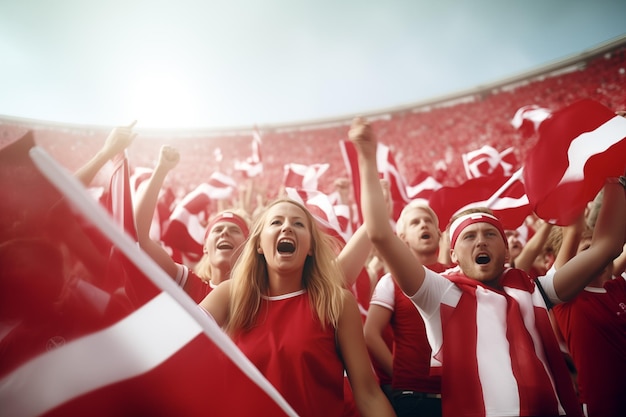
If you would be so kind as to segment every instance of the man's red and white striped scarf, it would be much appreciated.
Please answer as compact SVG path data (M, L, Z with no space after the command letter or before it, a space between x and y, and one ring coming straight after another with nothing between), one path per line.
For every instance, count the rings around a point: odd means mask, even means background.
M501 282L505 291L497 291L458 272L445 274L462 292L455 306L442 301L441 316L443 332L443 346L436 356L443 364L442 379L443 414L451 416L490 416L494 415L533 416L582 416L565 362L554 336L543 297L525 272L515 269L506 270Z

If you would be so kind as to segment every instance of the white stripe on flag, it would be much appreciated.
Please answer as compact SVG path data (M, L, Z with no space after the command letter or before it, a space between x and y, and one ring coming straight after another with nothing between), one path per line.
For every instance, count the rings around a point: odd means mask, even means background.
M584 167L588 159L597 154L605 152L608 148L624 139L626 130L626 118L620 116L616 116L590 132L584 133L577 137L570 143L567 154L568 156L569 165L558 185L565 183L575 181L580 181L584 179Z
M199 216L191 213L182 205L177 205L170 216L170 223L175 221L185 226L189 235L194 241L200 245L204 245L204 239L206 231L206 227L202 225Z
M206 313L201 310L191 299L147 254L140 250L134 241L127 235L119 231L117 226L107 214L104 207L86 194L83 185L73 176L69 174L51 157L40 147L35 146L29 152L33 161L42 173L75 207L79 212L100 229L102 233L136 265L158 288L167 293L192 317L201 325L206 336L215 343L228 358L246 375L274 400L287 415L297 417L297 414L276 389L260 372L254 365L237 347L234 343ZM0 394L0 405L3 405L3 396ZM1 380L0 387L4 388Z
M494 202L490 203L488 200L484 200L473 202L462 207L455 211L454 215L455 215L467 209L479 207L488 207L496 212L504 210L509 209L519 208L529 204L528 196L525 194L519 198L507 197L500 198Z
M36 416L45 412L74 398L107 385L125 380L144 373L158 366L202 332L202 328L178 303L165 293L161 293L127 317L105 330L80 338L64 346L38 356L5 377L0 383L0 400L3 415L18 417ZM85 378L85 375L98 375L92 379Z

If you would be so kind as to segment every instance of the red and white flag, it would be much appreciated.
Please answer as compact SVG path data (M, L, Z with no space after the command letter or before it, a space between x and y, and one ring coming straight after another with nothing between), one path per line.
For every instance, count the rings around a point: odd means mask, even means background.
M377 166L380 178L387 180L389 183L391 198L393 203L393 220L396 221L405 205L410 201L407 192L406 181L400 172L390 149L387 145L378 142L377 151ZM362 213L360 206L360 182L358 162L358 158L354 144L350 141L340 140L339 144L346 168L353 184L354 198L358 208L359 224L363 223Z
M180 252L192 261L197 261L202 255L205 233L205 226L210 215L212 201L230 198L237 184L231 177L215 171L211 176L208 183L202 183L189 193L175 206L164 227L161 237L162 242L176 253Z
M179 202L175 206L168 220L164 226L161 238L162 242L173 250L175 255L174 257L177 262L181 262L183 255L193 261L197 261L202 257L205 232L205 226L208 221L210 213L212 199L210 193L213 188L206 183L202 183L188 194Z
M535 105L527 105L518 109L511 121L511 125L516 129L521 131L524 136L528 137L537 132L539 125L551 115L551 110Z
M606 178L623 175L626 167L626 118L616 115L614 111L593 100L585 99L555 112L539 126L539 137L537 143L527 154L524 171L524 181L530 203L537 215L545 221L559 225L570 225L584 210L588 202L592 200L602 188Z
M142 167L135 167L133 172L130 176L130 182L131 190L133 194L134 199L142 186L145 185L147 180L152 176L153 170L152 168Z
M407 186L407 195L410 200L419 199L423 199L428 200L433 193L437 190L442 187L442 184L429 174L423 171L420 171L411 184Z
M0 151L0 186L7 197L0 200L0 377L0 415L16 417L44 416L173 416L237 415L296 416L295 412L217 325L144 253L128 235L121 232L103 207L91 198L81 184L42 150L22 142L16 147L10 146ZM100 247L113 247L121 267L131 280L133 293L106 290L107 270L98 265L110 265L109 252Z
M289 163L284 165L284 174L283 183L284 187L298 188L308 190L317 190L319 178L329 169L330 164L326 163L321 163L309 165L306 165L294 163Z
M172 212L176 197L174 192L170 186L164 185L159 192L156 209L154 213L149 232L150 238L156 241L160 241L165 224ZM136 167L130 177L130 185L133 201L136 201L137 197L143 188L147 185L147 181L152 175L154 169L143 167Z
M110 180L109 189L105 196L104 204L122 230L129 234L133 239L137 240L137 235L133 207L133 191L131 186L128 159L125 150L114 157L112 161L114 166L114 169Z
M236 181L231 177L223 173L217 171L212 173L206 186L202 185L200 187L204 187L206 192L212 200L222 200L230 198L237 187Z
M323 231L329 235L337 238L342 247L344 246L351 236L351 231L344 230L327 195L319 191L313 190L305 190L288 187L284 189L289 198L298 202L306 207L311 213L316 220Z
M521 170L509 177L494 175L470 179L457 187L443 187L433 193L429 201L430 206L438 216L441 231L445 229L451 217L455 214L465 209L479 207L487 207L493 210L494 214L500 219L505 229L513 230L520 226L532 211L521 178Z
M261 153L262 142L262 138L257 128L255 128L252 133L253 136L251 145L253 154L244 161L235 161L235 169L243 172L249 179L259 175L263 172L262 151Z
M509 176L517 169L516 165L517 161L515 156L513 147L508 148L501 152L488 145L484 145L479 149L462 154L462 159L466 174L469 179L495 174Z

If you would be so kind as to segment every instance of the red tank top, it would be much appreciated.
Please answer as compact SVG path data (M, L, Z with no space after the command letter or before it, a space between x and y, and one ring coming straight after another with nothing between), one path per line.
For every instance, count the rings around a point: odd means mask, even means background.
M328 324L324 330L312 309L308 295L305 290L277 297L263 297L255 325L251 330L233 337L235 342L241 350L257 367L260 371L277 389L300 416L341 416L344 409L344 367L337 350L335 338L335 329Z

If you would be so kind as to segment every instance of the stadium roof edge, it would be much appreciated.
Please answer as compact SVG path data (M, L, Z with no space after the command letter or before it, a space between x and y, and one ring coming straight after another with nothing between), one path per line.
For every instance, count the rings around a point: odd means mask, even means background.
M452 105L459 102L471 100L475 97L503 89L512 88L517 84L530 81L539 77L547 77L575 69L589 60L615 50L626 45L626 33L596 46L543 65L539 67L498 80L492 83L475 86L468 89L426 99L417 102L407 103L387 108L335 116L330 118L303 120L276 124L259 124L251 126L241 126L189 129L135 129L138 133L150 137L175 136L183 138L188 137L236 136L250 134L257 127L261 132L268 131L279 132L339 127L349 125L354 117L363 116L373 120L389 118L394 113L422 111L431 108ZM10 116L0 115L0 124L14 124L35 129L42 128L53 128L70 131L74 130L109 131L111 127L107 126L74 124Z

